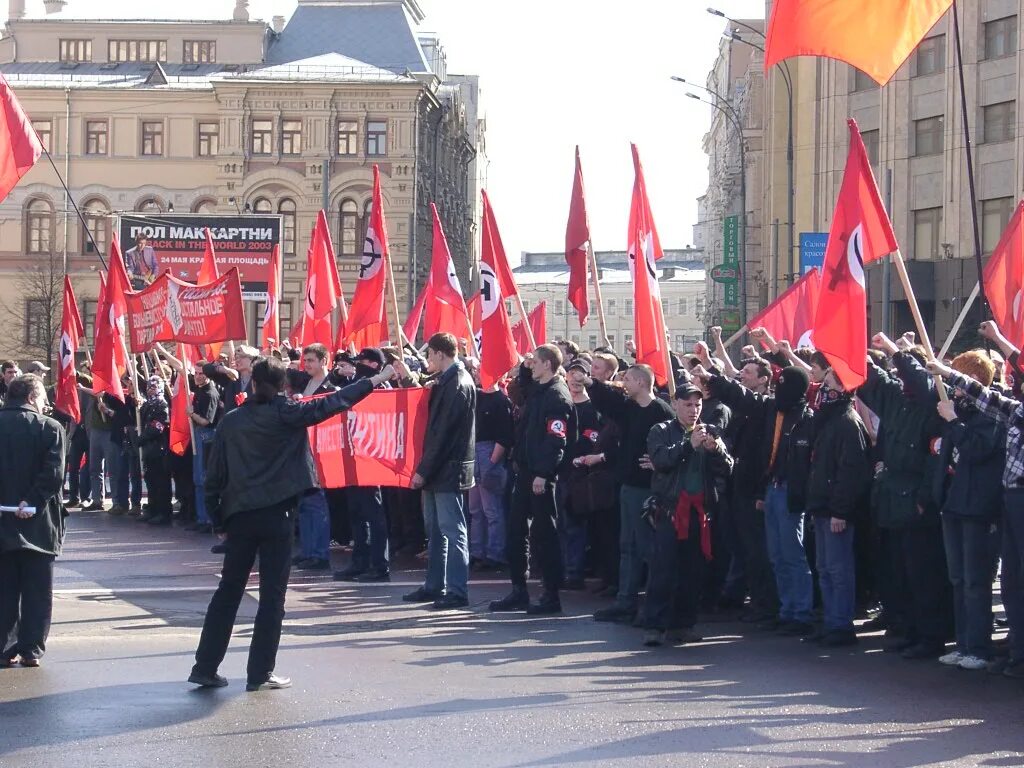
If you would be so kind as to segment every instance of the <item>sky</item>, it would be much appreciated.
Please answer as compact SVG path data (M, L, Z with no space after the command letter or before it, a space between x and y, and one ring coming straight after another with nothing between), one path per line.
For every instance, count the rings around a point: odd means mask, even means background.
M696 199L707 186L707 162L701 146L712 109L686 97L687 86L669 80L672 74L703 83L715 58L725 21L706 12L704 0L419 0L427 17L421 29L439 34L446 50L449 72L479 74L487 124L488 188L508 255L515 261L521 251L562 251L571 190L575 145L580 148L595 250L623 250L626 246L628 212L633 181L630 141L638 145L661 242L666 249L693 243L692 227L697 221ZM70 0L67 17L162 18L230 18L235 0L175 0L169 16L167 0ZM764 0L711 0L719 10L734 18L763 18ZM297 0L251 0L249 13L253 19L291 14ZM42 16L42 0L27 0L28 16ZM6 17L7 4L1 0L0 16Z

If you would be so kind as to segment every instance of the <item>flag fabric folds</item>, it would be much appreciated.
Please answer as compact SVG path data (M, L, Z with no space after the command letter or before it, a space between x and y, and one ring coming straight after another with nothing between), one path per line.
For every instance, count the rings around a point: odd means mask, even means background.
M367 228L356 286L349 309L346 330L349 339L354 341L358 338L375 346L386 337L385 290L388 270L386 264L390 256L387 231L381 192L379 166L373 165L373 192L369 223ZM359 332L375 329L374 339L358 336Z
M2 202L25 174L32 168L42 155L43 147L31 123L5 77L0 73L0 100L2 100L3 112L0 122L0 202Z
M302 327L302 346L314 343L320 343L330 349L333 342L331 314L337 308L341 289L333 246L325 213L321 210L318 215L307 254L307 274Z
M984 291L994 319L1003 335L1018 349L1024 344L1024 319L1022 309L1024 302L1024 201L1020 201L1005 230L983 271Z
M813 347L813 330L821 283L820 272L815 268L809 271L775 300L748 322L749 329L764 327L776 340L789 340L795 350L801 347Z
M480 375L482 388L488 389L499 381L518 363L519 359L505 302L516 290L488 195L483 191L482 240L480 274L480 310L481 322L480 359Z
M428 339L436 333L447 332L460 337L464 335L469 326L468 313L461 286L436 207L432 202L431 207L433 219L433 239L431 272L428 281L428 294L424 308L424 339Z
M100 395L105 392L124 402L125 394L120 381L127 369L126 325L127 305L126 294L130 292L130 285L118 241L115 235L111 242L107 273L102 305L97 306L96 321L97 327L96 342L92 369L94 394Z
M569 215L566 232L565 257L569 269L568 300L576 309L581 328L585 324L588 314L587 282L588 276L588 254L587 249L591 240L585 198L579 146L576 151L574 180Z
M263 350L268 350L281 343L279 308L280 297L281 263L280 245L276 244L272 253L268 283L268 290L261 332L261 345Z
M632 144L632 150L635 172L635 180L629 219L628 242L628 254L631 276L634 286L634 317L636 356L637 362L651 366L659 385L665 385L670 375L667 344L656 265L663 253L651 210L641 163L636 145Z
M65 275L63 291L63 306L59 352L57 384L55 394L55 408L72 417L75 422L80 422L82 417L78 392L75 364L79 341L84 335L84 329L69 276Z
M828 57L849 63L883 85L888 82L925 36L951 6L952 0L779 0L774 0L765 43L765 70L787 58L804 55Z
M171 452L179 456L183 456L191 442L191 436L190 417L188 413L191 402L191 394L189 384L189 376L194 374L195 370L184 344L178 343L178 359L183 362L184 367L176 377L172 392L172 400L170 406L170 432L169 439Z
M527 317L536 345L540 346L547 343L546 326L546 301L540 301L529 313ZM520 319L514 325L512 330L518 352L523 355L533 351L530 347L529 338L525 329L524 321Z
M851 118L848 122L850 137L849 153L827 243L821 279L822 283L814 323L814 341L816 348L824 354L845 388L852 391L866 380L867 319L864 265L899 250L888 216L885 212L856 121Z

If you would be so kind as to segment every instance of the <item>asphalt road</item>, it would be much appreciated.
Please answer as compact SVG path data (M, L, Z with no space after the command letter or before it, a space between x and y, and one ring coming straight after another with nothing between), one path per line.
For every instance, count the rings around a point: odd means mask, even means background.
M537 766L882 766L1024 766L1024 686L1012 680L903 660L880 651L880 637L870 637L856 649L827 653L732 624L702 624L705 643L646 651L636 629L594 623L589 614L602 604L588 595L568 594L563 617L491 616L485 603L505 593L505 584L493 581L471 584L472 611L439 615L400 603L399 596L417 584L422 573L398 570L391 585L337 585L327 576L293 576L278 669L296 683L291 690L247 694L244 690L245 653L256 604L253 591L243 603L232 648L221 670L231 681L229 688L197 693L185 681L219 565L206 537L88 513L73 517L65 555L59 561L51 645L42 668L0 670L0 768L198 766L205 768L268 766L532 767Z

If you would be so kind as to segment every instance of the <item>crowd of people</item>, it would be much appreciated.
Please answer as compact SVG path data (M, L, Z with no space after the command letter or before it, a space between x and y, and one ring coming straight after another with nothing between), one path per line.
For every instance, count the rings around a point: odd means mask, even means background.
M212 551L227 554L223 580L211 608L192 677L199 685L221 685L217 670L230 634L230 604L240 598L256 555L277 558L274 606L257 618L249 674L252 689L285 685L272 674L289 570L326 573L331 567L331 541L352 552L332 579L343 582L387 582L395 555L426 559L425 582L401 599L440 610L467 608L472 573L509 579L510 592L487 606L491 612L560 613L563 593L587 589L609 601L593 619L638 626L645 646L699 642L698 620L711 614L828 649L856 645L859 633L884 630L887 652L1024 679L1024 405L1021 398L1024 363L992 322L980 328L985 343L946 362L932 361L911 335L872 338L866 383L848 392L824 355L753 329L750 344L733 360L714 328L711 343L672 357L674 394L656 382L653 370L607 347L583 352L571 341L541 345L498 385L481 389L478 361L456 337L438 333L421 353L409 346L332 353L320 344L262 352L241 344L185 373L177 359L159 350L148 379L123 384L139 398L91 397L88 371L80 372L83 419L67 425L67 506L208 534L230 532ZM353 405L376 388L430 387L429 423L412 487L318 488L304 428ZM288 549L260 550L261 529L238 534L228 519L252 508L284 514ZM188 380L194 440L183 457L169 449L171 390ZM994 643L993 585L998 575L1009 631L1005 641ZM4 391L25 379L13 363L3 363ZM530 574L540 581L539 593L530 596ZM21 520L4 516L5 534ZM267 450L260 441L269 438L283 448Z

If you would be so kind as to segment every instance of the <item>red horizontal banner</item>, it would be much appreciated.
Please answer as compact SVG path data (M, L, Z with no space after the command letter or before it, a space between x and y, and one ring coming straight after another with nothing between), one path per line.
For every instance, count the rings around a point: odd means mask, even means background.
M132 353L143 353L151 350L155 341L176 341L188 344L201 344L246 338L246 332L240 284L237 269L232 269L216 281L197 286L175 279L165 272L143 290L126 294L130 346Z
M409 488L419 462L428 418L429 389L376 390L351 409L309 429L309 439L323 488L339 488L353 486L383 486Z

